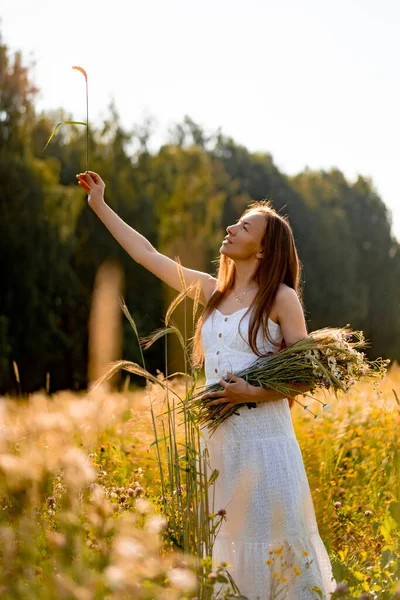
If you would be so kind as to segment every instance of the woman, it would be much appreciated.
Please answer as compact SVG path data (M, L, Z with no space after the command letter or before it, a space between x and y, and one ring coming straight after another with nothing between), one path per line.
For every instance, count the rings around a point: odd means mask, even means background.
M336 587L326 549L319 535L312 499L300 449L294 432L290 411L294 401L272 391L250 385L244 379L232 376L232 372L250 365L258 356L278 351L282 344L289 345L308 335L304 315L298 292L300 267L292 231L287 221L275 212L268 202L254 202L236 224L227 227L227 234L221 246L218 279L196 270L183 268L187 286L197 281L201 288L200 303L206 307L198 322L194 338L193 359L198 368L205 359L206 384L219 382L224 390L203 395L211 404L226 403L224 410L243 402L255 404L240 408L210 436L205 428L202 447L207 446L211 468L220 471L214 487L214 510L225 516L213 548L213 561L230 563L229 570L242 595L251 600L268 600L277 597L292 600L308 600L321 597L316 588L321 589L323 600L328 600ZM176 290L181 291L182 287L176 262L156 250L149 241L121 220L104 201L104 183L97 173L90 171L77 176L80 184L89 194L89 205L132 258ZM309 387L299 386L299 393L307 391Z

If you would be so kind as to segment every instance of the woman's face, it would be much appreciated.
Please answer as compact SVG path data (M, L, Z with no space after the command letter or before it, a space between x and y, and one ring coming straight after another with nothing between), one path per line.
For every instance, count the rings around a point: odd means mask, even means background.
M233 259L237 258L243 260L254 259L259 252L263 252L261 243L265 232L266 224L266 215L260 212L255 211L240 218L237 223L226 228L228 234L225 238L219 251Z

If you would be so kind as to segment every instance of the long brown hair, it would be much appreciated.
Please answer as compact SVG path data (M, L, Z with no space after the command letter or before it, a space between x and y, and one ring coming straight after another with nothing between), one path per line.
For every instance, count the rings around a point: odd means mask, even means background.
M302 295L301 266L296 247L292 230L286 217L278 214L272 206L270 199L252 202L243 213L242 217L251 212L260 212L266 216L266 226L264 235L262 240L263 256L260 260L253 279L258 285L258 291L249 308L254 307L249 324L249 344L253 352L258 356L267 356L259 352L256 344L258 329L262 327L263 336L275 347L279 346L279 350L285 348L285 342L278 344L270 336L268 326L268 318L281 282L295 290L303 307ZM234 286L236 273L234 261L221 252L217 278L216 291L212 294L198 320L193 338L192 362L195 368L200 369L204 362L204 352L201 342L201 327L213 310L217 308L225 297ZM295 400L289 398L289 405L291 409Z

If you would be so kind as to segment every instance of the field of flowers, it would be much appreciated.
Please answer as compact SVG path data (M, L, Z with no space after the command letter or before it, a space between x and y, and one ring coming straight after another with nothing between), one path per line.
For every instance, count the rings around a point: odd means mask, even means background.
M103 387L85 394L62 392L50 396L42 392L26 398L0 398L0 479L2 503L0 517L0 596L8 600L70 598L89 600L104 598L177 599L212 598L217 585L225 579L224 568L212 570L211 560L203 561L200 575L198 563L174 544L171 526L164 514L164 500L160 484L160 458L157 454L154 427L161 433L168 414L165 410L165 391L157 385L149 383L146 389L128 389L117 393ZM373 385L359 384L339 400L334 399L323 411L317 401L307 402L317 419L295 403L292 415L311 489L320 533L331 559L338 588L332 597L393 599L400 598L400 399L400 367L395 363L384 380ZM178 391L185 383L177 379L170 385ZM183 436L178 422L176 428L178 439ZM282 576L272 564L276 578ZM331 402L325 392L324 401Z

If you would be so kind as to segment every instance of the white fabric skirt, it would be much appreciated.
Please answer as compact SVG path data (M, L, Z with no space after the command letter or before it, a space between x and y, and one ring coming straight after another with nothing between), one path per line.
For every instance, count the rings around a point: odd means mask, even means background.
M218 469L219 475L214 485L209 488L210 511L215 512L223 508L226 512L226 517L218 533L213 550L213 561L230 563L228 570L242 594L250 600L270 600L276 596L288 600L309 600L322 598L315 587L321 590L323 600L328 600L336 587L329 558L318 530L312 498L300 448L294 430L287 398L258 404L256 408L239 408L240 415L232 415L211 435L205 426L202 430L201 450L207 445L209 457L208 469ZM227 586L223 585L214 589L222 593Z

